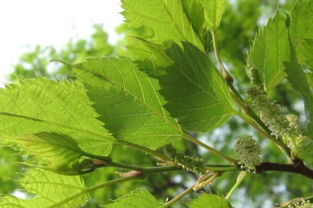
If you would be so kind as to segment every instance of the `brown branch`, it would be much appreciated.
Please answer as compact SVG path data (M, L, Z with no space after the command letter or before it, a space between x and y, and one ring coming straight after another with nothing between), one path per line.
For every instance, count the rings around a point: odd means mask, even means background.
M256 171L257 173L261 173L269 171L274 171L287 172L294 173L302 175L311 179L313 179L313 170L312 170L305 165L302 161L297 161L297 163L291 164L282 164L278 163L264 162L260 164L260 165L256 167Z

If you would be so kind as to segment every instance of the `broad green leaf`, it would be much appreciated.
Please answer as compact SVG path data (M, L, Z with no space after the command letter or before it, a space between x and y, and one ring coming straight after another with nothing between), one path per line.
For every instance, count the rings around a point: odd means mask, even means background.
M180 123L184 129L191 131L202 132L206 132L223 124L234 112L230 95L227 85L213 65L206 54L190 44L186 43L183 51L179 46L175 45L167 52L170 58L174 61L173 65L167 68L167 75L161 77L160 81L162 89L161 94L165 97L168 102L165 106L168 110Z
M89 93L90 98L94 103L94 107L101 116L100 120L104 122L109 130L113 133L116 138L125 140L155 149L169 143L175 138L180 137L181 130L174 120L163 107L165 102L158 92L160 88L157 80L149 77L144 73L137 69L137 67L126 58L115 58L106 57L102 58L95 58L89 59L85 62L76 65L75 73L79 79L86 83Z
M0 90L0 137L16 137L28 134L35 134L41 132L54 132L69 135L78 142L79 146L85 151L95 154L108 155L110 152L113 139L97 118L98 116L92 107L84 88L83 85L76 82L57 82L39 78L39 79L21 81L21 83L14 85L10 85L5 88Z
M290 62L286 62L285 64L286 70L288 77L287 77L289 81L292 85L294 89L298 91L304 98L306 114L307 118L307 129L308 133L312 138L313 136L313 91L312 86L307 78L308 77L303 70L303 67L298 63L294 47L292 47L291 50L291 55Z
M194 31L192 25L189 21L186 14L185 14L181 0L170 0L172 1L164 0L123 0L122 5L125 10L123 13L126 19L127 23L137 28L141 26L145 26L153 30L154 34L150 41L160 44L165 43L163 42L173 41L178 44L181 44L181 41L187 41L193 44L200 49L204 49L201 41L197 34Z
M210 29L214 29L218 27L221 21L222 17L223 14L228 4L227 0L202 0L203 5L204 9L205 23Z
M216 195L210 194L202 194L200 197L190 202L188 206L190 208L227 208L231 208L231 206L228 201L224 198Z
M155 67L156 68L161 67L165 67L171 64L172 63L171 59L169 59L165 53L165 47L157 44L152 43L138 37L130 37L125 40L125 47L128 49L120 52L119 55L131 58L132 61L139 61L143 62L146 61L150 61Z
M88 159L83 157L85 154L79 147L76 141L70 137L65 135L53 133L42 132L34 135L25 135L14 137L10 137L0 138L1 141L3 141L9 145L12 145L19 150L23 151L25 155L28 155L33 157L32 159L33 163L38 164L42 168L51 170L59 173L66 174L70 175L81 174L87 171L92 170L87 166L92 164L92 161Z
M204 12L203 1L205 0L190 0L186 1L182 1L183 3L184 8L188 17L192 24L195 30L198 34L202 34L202 33L204 29L205 18L204 17Z
M296 50L297 58L300 64L309 66L313 72L313 55L312 57L313 51L313 0L304 0L298 2L294 8L291 13L290 34L292 41L293 45L294 45Z
M132 193L128 195L126 195L118 199L114 202L110 204L105 205L106 208L152 208L161 208L162 206L162 204L153 196L148 192L143 190L139 190L141 191L135 191Z
M21 186L29 193L36 195L30 199L20 199L13 196L5 196L1 199L0 204L0 208L75 208L83 206L87 201L89 197L87 193L81 193L86 188L83 182L79 176L67 176L61 175L48 171L36 169L32 171L27 173L26 173L20 181Z
M285 75L283 62L288 61L290 52L289 53L288 32L286 25L285 26L286 19L281 13L277 13L273 19L270 19L266 27L261 30L257 35L252 47L250 51L250 62L252 66L258 70L259 74L264 85L266 91L270 90L274 87L283 79Z

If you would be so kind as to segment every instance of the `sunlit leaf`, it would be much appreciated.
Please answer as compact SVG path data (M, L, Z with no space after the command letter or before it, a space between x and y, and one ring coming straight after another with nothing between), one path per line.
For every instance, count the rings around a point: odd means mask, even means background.
M137 69L137 67L127 59L123 58L114 58L106 57L104 58L96 58L90 59L85 62L78 64L75 71L79 79L86 83L88 89L90 98L94 103L94 107L101 116L100 120L104 122L109 130L113 133L116 138L125 140L155 149L168 143L173 139L181 136L181 131L174 119L170 117L168 113L164 108L165 101L158 92L160 88L157 80L149 77L144 73Z
M0 90L0 137L14 137L42 132L55 132L68 135L75 139L83 150L90 153L106 155L110 152L113 139L108 131L104 128L102 124L97 118L99 115L95 113L85 92L83 85L76 82L69 82L67 81L59 82L38 78L38 79L22 81L20 84L10 85L5 88Z
M85 188L84 184L79 176L66 176L57 174L52 172L40 170L37 169L30 172L26 173L24 177L19 182L27 193L25 194L33 194L32 198L26 199L20 199L13 196L8 195L2 198L0 202L0 208L75 208L83 206L87 201L89 197L87 193L80 194ZM75 197L78 193L80 196Z
M179 44L183 41L187 41L193 44L199 48L203 50L203 46L199 37L194 31L192 26L187 17L183 8L182 1L178 0L169 1L167 0L123 0L122 5L125 10L123 13L128 23L137 28L141 26L145 26L153 30L154 34L150 41L157 43L163 43L169 41L173 41Z

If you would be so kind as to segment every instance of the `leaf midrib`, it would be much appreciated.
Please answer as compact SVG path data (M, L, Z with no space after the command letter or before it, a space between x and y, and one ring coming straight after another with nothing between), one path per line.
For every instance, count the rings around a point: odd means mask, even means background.
M144 102L138 97L128 90L125 86L121 86L121 85L108 78L108 77L98 73L92 71L85 68L80 67L80 69L88 73L92 74L92 75L101 79L106 82L109 82L111 85L119 87L121 89L132 97L138 102L142 104L144 106L152 113L156 115L164 121L173 129L179 133L180 135L184 135L180 128L179 128L167 119L164 115L160 115L160 113L156 111L155 111L148 105ZM160 105L160 102L159 104L162 110L163 110L163 106ZM118 69L118 68L116 65L115 67ZM134 71L134 69L130 69L133 71ZM158 99L159 99L157 95L156 95Z

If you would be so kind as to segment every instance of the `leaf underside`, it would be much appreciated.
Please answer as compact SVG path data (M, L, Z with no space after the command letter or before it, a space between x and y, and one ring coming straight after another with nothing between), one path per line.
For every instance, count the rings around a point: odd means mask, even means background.
M223 124L235 112L232 106L232 102L230 96L227 85L206 55L198 49L190 44L186 43L185 42L183 51L179 46L175 45L167 52L168 56L174 61L174 64L168 67L166 76L161 77L160 81L162 88L161 93L169 103L165 106L173 116L178 119L183 128L190 131L202 132L206 132Z
M36 195L30 199L20 199L13 196L6 196L1 199L0 204L0 208L32 208L30 207L39 208L75 208L80 207L86 203L89 198L88 194L81 194L73 200L70 199L77 194L81 193L85 188L84 184L79 176L66 176L54 173L47 171L36 169L34 169L30 172L26 173L20 181L21 186L29 193Z
M126 58L119 58L105 57L103 58L92 58L80 64L76 65L76 71L77 77L85 83L88 89L88 93L91 100L94 104L96 111L101 115L100 120L104 122L107 128L113 133L116 138L145 146L149 148L154 149L168 144L171 140L181 136L182 132L174 119L169 116L169 114L163 106L166 103L159 93L160 88L157 80L149 77L144 73L137 69L137 67Z
M19 84L7 86L7 88L0 90L0 137L14 137L43 132L54 132L69 135L77 141L81 149L87 152L103 155L109 155L113 139L108 131L103 127L101 122L97 119L98 115L94 111L82 85L76 82L70 82L66 81L62 82L51 81L46 79L39 78L32 80L27 80L23 81ZM91 131L94 136L90 135Z

